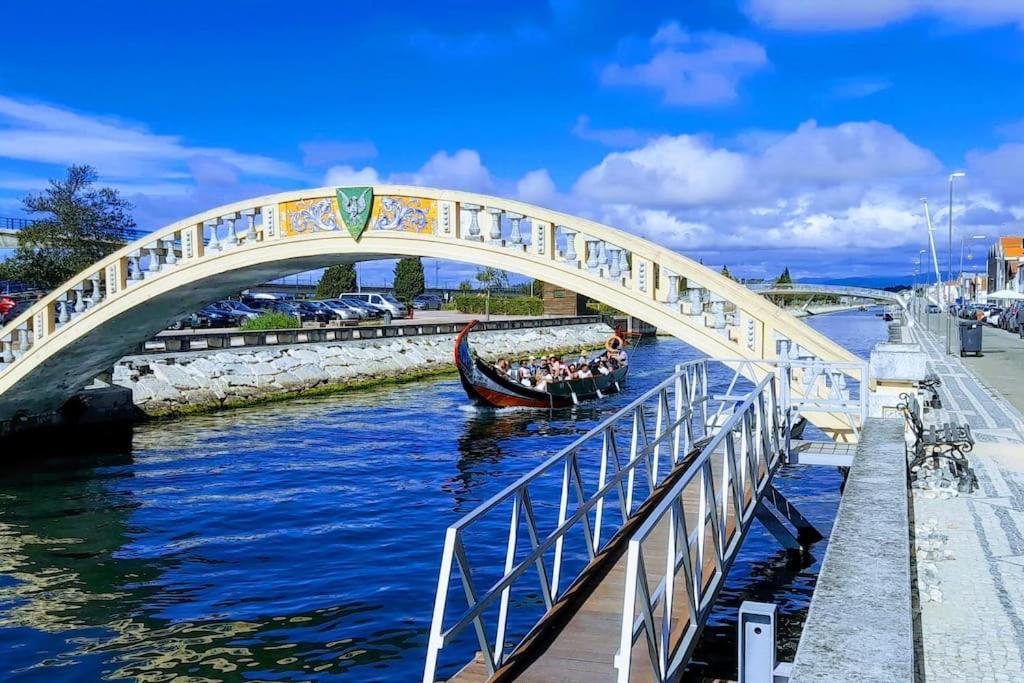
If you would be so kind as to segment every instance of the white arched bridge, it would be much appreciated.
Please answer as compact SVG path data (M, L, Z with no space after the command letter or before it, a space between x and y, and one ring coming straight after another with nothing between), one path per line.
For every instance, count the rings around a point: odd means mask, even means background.
M166 327L168 323L210 302L275 278L336 263L407 256L442 258L512 271L575 291L655 325L714 358L770 361L790 357L824 361L855 362L854 355L749 289L673 251L605 225L517 201L471 193L408 186L380 185L366 188L323 188L282 193L230 204L178 221L127 245L66 282L0 330L0 427L52 412L132 349Z

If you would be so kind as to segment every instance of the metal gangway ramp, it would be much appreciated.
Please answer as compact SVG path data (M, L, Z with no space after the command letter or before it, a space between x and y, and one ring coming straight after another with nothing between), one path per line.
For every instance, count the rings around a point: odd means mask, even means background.
M792 421L801 407L846 413L854 426L864 417L839 375L853 368L775 366L770 372L740 361L727 364L734 373L724 393L714 394L709 386L707 359L679 365L672 375L447 528L423 680L429 683L445 676L451 681L521 680L526 681L599 681L674 680L682 672L753 519L758 519L791 551L821 536L772 485L772 477L785 459ZM463 639L462 662L443 657L461 636L475 641L477 652L470 662ZM818 389L796 398L790 387L801 383Z

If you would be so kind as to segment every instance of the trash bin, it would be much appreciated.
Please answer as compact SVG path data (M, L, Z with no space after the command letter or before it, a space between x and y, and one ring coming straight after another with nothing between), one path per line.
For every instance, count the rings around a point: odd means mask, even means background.
M964 322L959 325L960 357L962 357L967 353L973 353L980 356L982 351L982 324L973 321L971 322Z

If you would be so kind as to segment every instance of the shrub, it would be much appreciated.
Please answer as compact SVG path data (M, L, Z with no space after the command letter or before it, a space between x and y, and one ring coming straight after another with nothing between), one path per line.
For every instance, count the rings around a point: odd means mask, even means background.
M492 296L490 302L490 310L491 314L512 315L525 315L538 316L543 314L543 303L541 299L532 297L506 297ZM454 297L455 309L463 313L478 314L485 314L486 302L486 296L482 294L459 294Z
M283 313L275 312L262 313L258 317L246 321L242 324L240 329L246 331L258 331L282 329L297 328L301 326L299 321L296 317Z

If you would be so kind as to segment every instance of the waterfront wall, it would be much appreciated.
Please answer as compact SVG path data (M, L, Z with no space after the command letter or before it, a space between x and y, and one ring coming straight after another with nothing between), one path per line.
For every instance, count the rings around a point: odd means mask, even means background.
M288 396L332 391L344 388L375 384L390 380L405 380L454 370L453 353L455 334L431 335L245 348L236 350L139 355L126 357L113 367L112 383L131 390L134 403L147 414L157 416L243 405ZM589 324L473 333L473 346L482 357L493 359L503 356L515 358L542 353L569 353L602 345L613 330L603 322Z

